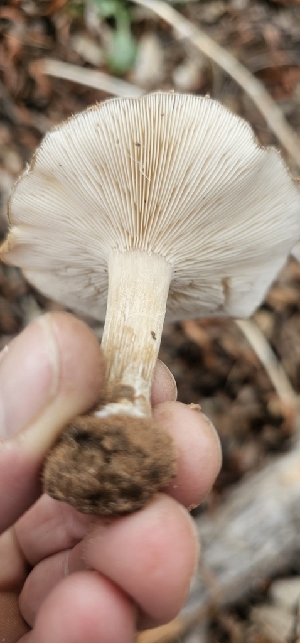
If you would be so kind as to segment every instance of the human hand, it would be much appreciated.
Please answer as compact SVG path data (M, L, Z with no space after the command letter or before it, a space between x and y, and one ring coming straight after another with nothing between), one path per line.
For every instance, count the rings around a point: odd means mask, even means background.
M196 562L198 548L192 521L185 508L198 505L210 489L219 470L221 461L219 441L212 427L200 413L175 401L176 390L169 371L159 362L152 391L153 412L156 419L174 438L178 451L177 476L163 493L158 494L144 509L131 515L107 521L98 517L80 514L68 505L41 494L40 471L46 453L61 428L76 415L84 412L96 402L103 383L103 359L96 338L86 326L71 315L56 313L46 315L33 323L1 353L0 374L0 471L0 637L7 643L112 643L133 643L137 628L153 627L168 621L175 616L185 601Z

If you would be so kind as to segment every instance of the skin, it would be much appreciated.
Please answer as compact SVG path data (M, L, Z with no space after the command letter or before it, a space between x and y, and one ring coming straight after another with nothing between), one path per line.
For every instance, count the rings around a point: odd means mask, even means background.
M203 414L175 401L176 387L170 372L162 363L158 363L152 393L153 412L156 418L174 437L178 454L178 472L176 478L142 510L132 515L107 521L97 517L82 515L69 506L40 493L40 469L47 450L62 426L78 413L83 413L95 402L103 384L103 358L97 340L87 326L67 313L46 314L26 328L0 355L0 533L0 633L6 643L79 643L86 639L91 643L133 643L137 630L162 624L175 617L184 603L197 562L198 546L192 521L187 509L200 503L210 489L219 471L221 462L220 444L215 431Z

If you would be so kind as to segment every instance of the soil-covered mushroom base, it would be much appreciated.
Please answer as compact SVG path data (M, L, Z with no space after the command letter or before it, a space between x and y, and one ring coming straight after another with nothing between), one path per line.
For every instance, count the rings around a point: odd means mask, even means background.
M67 502L81 512L108 515L119 515L129 513L138 509L145 505L159 489L166 485L175 474L175 454L171 437L165 432L150 418L140 418L128 417L128 421L124 423L124 416L116 415L100 419L91 415L77 418L63 432L47 459L44 470L44 490L54 498Z

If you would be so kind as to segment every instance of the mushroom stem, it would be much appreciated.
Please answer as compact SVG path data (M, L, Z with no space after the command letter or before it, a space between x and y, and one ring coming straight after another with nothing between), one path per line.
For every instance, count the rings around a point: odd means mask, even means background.
M119 515L139 509L160 489L167 485L175 474L176 464L176 454L171 436L160 427L151 416L150 394L154 370L158 354L172 272L172 267L163 257L143 251L129 251L125 252L113 251L109 258L109 286L107 310L103 340L103 348L106 360L106 386L97 408L85 416L76 417L62 432L47 459L43 475L44 490L55 498L68 502L81 512L111 515Z
M154 370L158 354L166 309L166 304L173 267L163 257L142 251L130 251L125 252L113 251L109 258L109 287L106 317L102 345L106 360L106 376L107 386L106 397L109 402L121 396L116 392L121 388L128 387L134 398L133 414L151 415L150 396ZM113 412L112 403L109 412ZM106 413L102 408L101 415Z

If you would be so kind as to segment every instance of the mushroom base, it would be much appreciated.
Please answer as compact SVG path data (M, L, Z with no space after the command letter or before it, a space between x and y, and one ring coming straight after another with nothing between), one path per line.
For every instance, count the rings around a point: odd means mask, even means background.
M138 418L129 416L115 415L104 418L98 418L90 415L76 418L62 433L48 456L44 466L43 479L44 491L54 498L68 503L81 512L86 513L106 515L120 515L130 513L143 507L159 489L166 485L175 474L175 452L173 442L170 436L156 424L152 418Z

